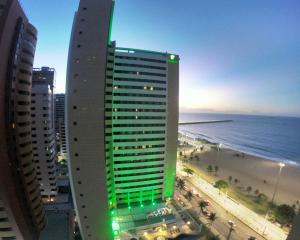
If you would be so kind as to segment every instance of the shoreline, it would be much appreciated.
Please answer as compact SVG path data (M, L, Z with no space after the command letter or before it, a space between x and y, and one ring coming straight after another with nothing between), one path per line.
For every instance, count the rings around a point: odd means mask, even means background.
M277 158L267 156L263 155L253 152L240 149L237 147L226 143L225 145L222 141L222 147L220 148L225 149L232 150L237 152L242 153L253 156L259 158L269 161L277 163L281 163L280 162L300 168L300 162L297 162L292 160ZM196 140L204 145L208 144L209 145L216 146L220 143L213 141L214 140L209 137L201 134L196 134L189 131L183 131L179 130L178 132L183 135L186 136L186 133L193 135ZM190 138L193 138L189 136L187 136Z
M244 189L251 186L254 192L257 189L268 196L270 201L274 192L279 170L278 161L260 157L225 147L223 147L218 151L217 145L210 142L205 139L204 141L198 141L198 146L204 146L203 151L197 151L194 156L198 155L200 161L193 160L188 162L206 173L209 165L213 166L218 166L219 169L217 178L222 179L228 182L229 175L234 179L236 178L240 181L235 185ZM300 189L298 184L300 181L300 166L298 165L285 162L285 166L282 171L275 199L276 204L286 204L299 206L300 198ZM186 155L189 159L189 154Z

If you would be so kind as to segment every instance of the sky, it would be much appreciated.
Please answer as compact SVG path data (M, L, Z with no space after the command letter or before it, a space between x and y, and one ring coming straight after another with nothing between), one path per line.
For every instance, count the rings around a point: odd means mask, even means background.
M180 112L217 112L300 116L300 0L253 0L249 1L239 0L191 0L187 1L177 0L117 0L114 14L112 40L117 40L117 46L137 48L180 54ZM39 33L34 67L48 66L56 68L56 93L65 92L65 86L67 59L70 35L74 13L78 6L78 0L19 0L30 20L36 27Z

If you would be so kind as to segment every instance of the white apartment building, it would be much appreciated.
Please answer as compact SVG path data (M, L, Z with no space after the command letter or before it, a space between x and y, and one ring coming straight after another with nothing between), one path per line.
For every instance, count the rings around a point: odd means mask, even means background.
M55 70L47 67L43 67L39 69L35 68L33 71L32 96L31 102L32 134L33 154L37 175L41 190L44 201L52 202L57 193L56 178L56 157L55 131L54 120L54 97L53 90L54 84Z

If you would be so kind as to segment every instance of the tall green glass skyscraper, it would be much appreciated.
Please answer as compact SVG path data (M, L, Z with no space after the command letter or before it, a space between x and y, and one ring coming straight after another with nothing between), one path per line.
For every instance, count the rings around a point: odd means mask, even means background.
M89 0L80 1L79 8L74 21L69 53L66 101L66 123L68 152L70 161L69 165L72 190L80 229L84 239L112 239L119 231L115 214L120 209L129 209L132 214L139 208L149 205L153 206L173 196L176 167L178 120L179 56L172 54L117 47L115 43L110 41L111 22L114 2L110 0L101 1Z

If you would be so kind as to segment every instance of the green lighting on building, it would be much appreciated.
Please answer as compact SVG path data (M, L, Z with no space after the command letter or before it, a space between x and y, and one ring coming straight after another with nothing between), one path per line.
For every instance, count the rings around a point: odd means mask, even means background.
M109 45L111 41L112 27L113 23L113 19L114 11L115 1L113 0L112 3L111 13L110 20L109 28L108 37L108 43Z
M170 63L177 64L178 62L178 56L174 55L175 54L170 54L168 60L167 59L168 63Z
M166 62L175 63L179 63L179 56L173 54L152 52L143 50L118 48L113 44L109 46L109 61L107 65L110 69L106 80L107 90L110 94L106 96L105 124L108 126L105 131L106 149L110 149L106 153L109 193L108 201L111 208L111 218L116 220L112 222L112 235L120 234L123 230L123 222L119 221L122 229L117 229L118 224L117 220L121 219L122 214L128 214L133 216L145 211L149 206L153 211L161 205L166 198L173 197L176 165L173 161L167 161L177 159L172 157L176 154L176 148L173 148L169 151L168 139L165 133L170 120L167 116L169 101L172 102L172 98L168 100L168 92L163 83L152 84L150 78L148 83L139 84L139 90L122 87L115 71L114 66L122 61L127 64L133 64L125 59L120 60L119 56L135 56L135 54L141 54L159 60L161 65L165 66ZM173 65L166 68L166 81L170 73L170 79L172 79L173 69L177 69L179 65ZM162 94L164 104L156 104L157 99L156 94ZM134 86L138 83L134 81L126 81L125 86ZM138 93L142 94L142 91L145 96L133 96ZM123 78L130 78L129 74L124 74ZM123 93L129 94L129 96L123 96ZM135 73L140 76L140 71ZM126 212L121 210L125 208ZM158 90L160 86L162 90Z

